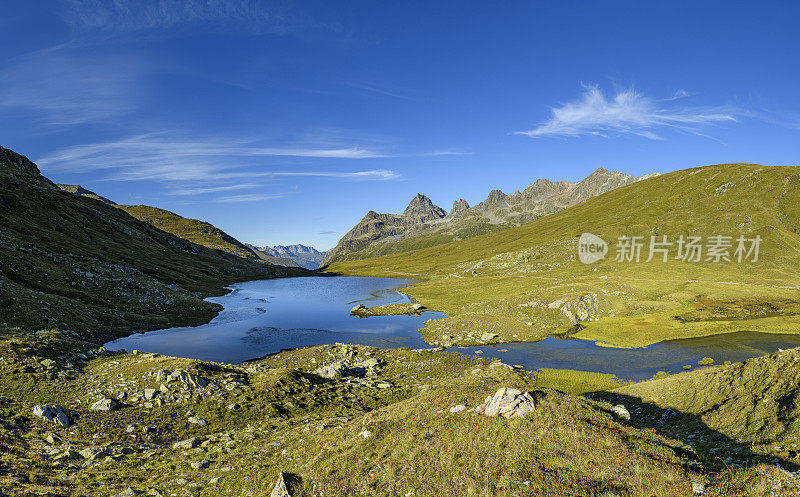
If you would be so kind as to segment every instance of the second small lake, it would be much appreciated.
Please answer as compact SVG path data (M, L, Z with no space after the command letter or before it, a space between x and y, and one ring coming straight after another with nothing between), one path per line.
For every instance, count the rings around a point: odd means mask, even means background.
M335 343L349 343L388 348L407 347L418 348L427 347L419 330L426 320L445 317L440 312L424 312L418 316L380 316L361 318L350 315L349 309L361 302L368 306L408 302L408 298L397 290L413 281L387 278L343 277L299 277L254 281L233 285L229 294L207 300L223 305L223 311L209 323L200 326L165 329L127 337L105 344L110 350L134 349L210 361L235 363L264 356L288 348ZM664 341L645 348L625 349L602 347L585 340L548 338L538 342L449 349L471 355L481 350L480 357L500 359L509 364L519 364L527 369L554 368L610 373L624 379L639 380L650 378L658 371L680 372L686 364L695 367L701 358L710 357L718 363L729 360L735 362L789 348L800 346L800 336L743 332L699 338Z

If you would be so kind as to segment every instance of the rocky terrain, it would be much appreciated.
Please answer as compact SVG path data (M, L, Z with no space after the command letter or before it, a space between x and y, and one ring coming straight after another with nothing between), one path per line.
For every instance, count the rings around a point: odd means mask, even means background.
M583 373L567 383L558 371L526 371L453 353L404 349L388 350L338 344L287 351L240 365L201 362L135 351L114 353L55 331L35 334L0 328L0 491L8 495L95 496L271 495L292 496L405 495L688 495L701 490L706 495L790 495L798 490L792 449L776 451L771 437L728 436L689 413L670 408L667 400L654 405L607 375ZM666 378L680 383L703 371ZM742 365L708 367L720 374ZM779 402L764 407L780 413Z
M8 149L0 148L0 323L11 323L32 330L56 328L70 331L81 337L102 341L131 333L185 324L199 324L213 317L219 310L217 305L204 301L203 297L225 293L225 286L235 282L292 274L306 274L304 269L282 267L208 248L164 231L133 217L121 209L93 198L65 192L41 175L37 167L25 157Z
M310 269L318 269L327 252L318 251L313 247L297 244L285 246L282 245L257 247L248 244L248 246L256 251L256 253L263 257L270 257L282 260L287 260L293 265Z
M564 209L590 198L620 187L655 176L655 173L639 177L599 168L581 182L573 183L565 181L554 182L544 179L539 179L524 190L508 195L499 190L493 190L483 202L471 207L467 201L462 199L455 201L449 212L433 204L428 197L418 194L409 204L402 215L382 214L371 211L352 229L341 240L324 258L322 266L338 261L354 260L438 245L450 241L463 239L523 224Z

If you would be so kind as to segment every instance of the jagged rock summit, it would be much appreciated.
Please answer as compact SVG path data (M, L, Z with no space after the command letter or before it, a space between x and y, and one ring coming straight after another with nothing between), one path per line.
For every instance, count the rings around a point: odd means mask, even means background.
M581 182L555 181L539 178L522 191L517 191L509 195L498 189L493 189L484 201L472 207L463 199L456 200L448 214L424 195L416 194L402 214L385 214L369 211L359 223L345 235L333 249L329 251L322 262L323 266L336 261L355 260L417 249L471 237L523 224L564 209L590 198L620 187L659 175L655 173L637 177L599 167Z
M439 219L445 217L446 211L440 207L433 204L429 198L421 194L418 194L407 206L403 214L406 218L413 221L422 223Z

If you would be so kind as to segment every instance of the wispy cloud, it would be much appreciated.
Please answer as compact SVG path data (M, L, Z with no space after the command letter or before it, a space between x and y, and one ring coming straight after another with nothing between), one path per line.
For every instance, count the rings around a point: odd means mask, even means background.
M202 140L170 139L163 135L140 135L121 140L68 147L36 160L46 174L84 173L91 172L97 174L97 179L109 181L153 181L165 185L167 194L188 197L260 188L282 178L327 178L345 181L385 181L400 178L400 173L384 168L341 170L341 163L389 157L386 153L356 146L341 146L328 148L309 146L267 147L252 141L208 139ZM281 198L283 194L242 193L214 198L215 202L245 202ZM268 159L276 159L280 166L265 163Z
M46 124L66 125L101 121L129 113L138 106L140 93L138 89L147 65L135 56L118 53L113 56L97 53L89 55L61 47L57 47L25 55L11 60L0 74L0 106L33 111L40 121Z
M288 194L240 194L242 195L227 196L214 199L214 202L223 203L255 202L260 201L284 198Z
M656 100L630 89L619 91L610 99L596 86L584 86L584 93L579 99L551 109L552 117L533 129L514 133L531 137L554 136L572 136L589 135L608 136L614 134L632 134L652 139L662 139L654 130L660 128L669 128L692 134L703 135L703 129L714 124L736 121L735 110L727 107L676 107L672 102L687 97L688 93L680 91L671 98Z
M87 30L112 34L134 33L149 30L161 30L175 35L175 29L183 26L200 25L205 29L222 30L235 27L238 32L281 34L291 31L302 21L290 11L288 3L263 0L117 0L111 2L103 0L62 0L60 13L64 19L78 35Z
M217 193L236 190L249 189L260 187L262 185L255 183L246 183L242 184L235 184L231 185L207 187L185 188L174 189L168 192L169 195L181 196L194 195L199 195L213 193Z

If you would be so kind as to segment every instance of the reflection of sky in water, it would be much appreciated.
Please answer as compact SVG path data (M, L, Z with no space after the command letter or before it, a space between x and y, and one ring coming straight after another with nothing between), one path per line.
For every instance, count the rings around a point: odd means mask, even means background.
M225 362L238 362L276 352L282 349L339 342L361 344L387 348L400 347L425 347L422 336L418 331L426 320L444 316L436 312L425 312L420 316L388 316L365 318L350 316L349 310L360 302L370 306L395 303L410 302L406 296L395 290L410 281L386 278L336 277L303 277L254 281L234 285L228 295L207 299L224 305L224 310L208 324L195 327L171 328L123 338L107 344L110 349L137 349L170 355Z
M442 317L442 313L426 312L419 316L387 316L360 318L348 315L350 308L362 302L369 306L410 301L407 297L395 290L410 281L385 278L334 277L305 277L255 281L237 284L228 295L209 299L225 306L220 315L206 325L162 330L126 337L107 344L108 349L137 349L177 356L224 362L239 362L290 348L339 342L390 348L399 347L426 347L419 331L425 320ZM776 335L751 332L741 332L702 338L667 341L641 349L616 349L596 346L593 342L548 338L537 343L509 344L453 350L470 354L482 349L484 358L499 358L509 364L520 364L531 370L546 367L612 373L622 378L638 380L648 378L660 370L678 372L688 363L695 368L699 359L711 356L718 364L726 360L740 361L784 348L800 346L800 335Z

